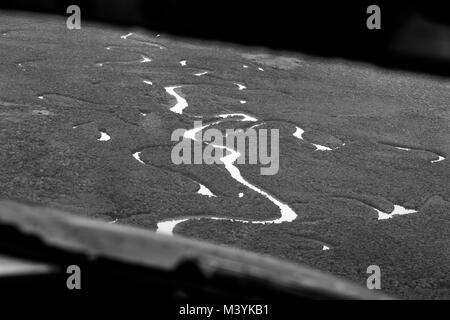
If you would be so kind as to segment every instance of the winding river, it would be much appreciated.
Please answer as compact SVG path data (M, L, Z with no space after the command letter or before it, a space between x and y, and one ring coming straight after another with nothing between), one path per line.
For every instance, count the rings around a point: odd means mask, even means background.
M235 164L236 160L240 157L240 153L233 149L224 146L211 143L214 148L225 150L225 155L220 159L231 177L239 183L260 194L266 198L279 208L280 212L280 217L272 220L248 220L223 217L211 217L207 216L195 217L182 217L175 219L171 219L162 221L157 224L157 232L161 233L172 234L174 229L178 224L191 220L209 219L212 220L225 220L243 223L266 224L276 224L284 222L290 222L296 219L297 215L291 207L274 196L251 183L242 176L240 171ZM197 135L204 129L221 123L230 118L237 121L250 122L254 122L259 121L254 117L244 113L231 113L229 114L221 114L217 115L221 120L187 130L184 134L184 138L193 140L197 140ZM165 87L168 94L172 95L176 99L176 103L170 110L176 113L182 114L182 112L188 105L187 101L174 90L182 87L178 86ZM204 194L206 187L200 184L199 193ZM142 163L145 163L139 158L140 152L136 152L133 156ZM238 196L243 198L243 194ZM210 190L207 194L209 197Z
M432 160L429 162L433 163L437 163L442 161L446 159L445 157L440 154L439 154L434 151L423 149L416 147L410 147L394 145L389 143L383 142L380 143L388 146L391 147L392 147L398 150L409 152L418 151L423 152L427 152L435 155L436 157L437 155L437 159Z
M205 216L181 217L160 221L157 225L157 232L173 235L174 229L180 224L192 220L203 220L201 219L228 221L242 223L265 224L277 224L285 222L293 222L298 216L291 207L266 191L253 184L244 178L235 163L240 156L239 152L226 146L209 143L210 146L225 151L225 155L220 159L228 173L235 181L249 189L258 193L278 207L280 213L280 217L269 220L252 220L223 217ZM203 129L217 125L227 121L258 122L258 119L246 113L228 113L215 115L219 120L197 127L185 131L183 138L197 141L197 134L201 133ZM188 106L186 99L180 95L183 85L164 87L165 91L177 101L169 110L181 115ZM379 220L389 219L396 215L402 215L418 212L415 210L407 209L399 205L394 205L394 210L390 213L383 212L375 208L372 208L377 211ZM313 143L304 139L303 135L305 131L297 126L293 136L314 146L316 151L333 151L329 147ZM206 186L196 181L192 180L193 182L197 183L199 188L196 192L202 196L213 197L217 197ZM145 166L145 162L140 157L142 151L137 151L131 156ZM233 81L233 83L239 91L246 89L245 85ZM99 141L106 141L110 138L105 132L101 132L101 136ZM206 75L210 71L200 71L192 75L199 77ZM151 59L143 55L141 63L151 62ZM431 161L432 163L439 162L445 159L443 156L438 155L438 159ZM412 149L404 147L396 146L397 149L405 151L411 151ZM179 63L184 68L187 64L187 60L180 60ZM125 40L134 34L130 33L121 37ZM143 80L144 84L153 85L153 81ZM326 251L331 249L329 246L323 245L322 250ZM188 115L186 116L194 118L202 118L202 116ZM240 192L237 197L241 198L244 197L244 192ZM239 104L246 104L247 100L239 100ZM257 123L250 128L253 128L261 125L264 123ZM244 70L250 67L246 65L243 65ZM259 66L258 71L265 71ZM113 63L111 62L103 62L101 66L105 63ZM118 62L121 63L131 63L129 62ZM161 45L159 49L164 49Z

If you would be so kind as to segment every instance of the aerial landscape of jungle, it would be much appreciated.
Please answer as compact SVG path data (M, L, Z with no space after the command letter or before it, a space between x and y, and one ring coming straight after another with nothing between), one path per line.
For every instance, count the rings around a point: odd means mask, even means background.
M365 286L368 265L379 265L382 271L382 291L401 298L450 299L450 163L450 82L418 73L385 69L368 64L307 56L297 53L171 36L146 30L121 28L85 22L81 30L67 30L64 18L44 15L21 16L0 11L0 198L37 204L112 223L129 225L172 236L182 236L244 249L307 265ZM176 142L171 139L172 133L179 128L187 129L185 136L195 141L204 129L279 129L279 170L273 175L261 175L261 165L237 163L235 150L203 144L225 152L222 164L174 164L171 155ZM194 122L200 119L205 127L195 129Z

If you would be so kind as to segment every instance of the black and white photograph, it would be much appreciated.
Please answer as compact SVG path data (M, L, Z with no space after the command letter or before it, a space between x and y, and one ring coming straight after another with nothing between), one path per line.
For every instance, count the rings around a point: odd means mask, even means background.
M5 297L30 293L36 297L56 296L63 300L95 301L99 297L108 298L108 309L131 306L164 312L149 319L237 319L249 316L261 319L281 319L281 311L290 311L283 319L299 319L300 306L308 306L307 300L450 300L450 42L450 12L443 2L417 1L247 1L117 0L51 1L3 0L0 4L0 293Z

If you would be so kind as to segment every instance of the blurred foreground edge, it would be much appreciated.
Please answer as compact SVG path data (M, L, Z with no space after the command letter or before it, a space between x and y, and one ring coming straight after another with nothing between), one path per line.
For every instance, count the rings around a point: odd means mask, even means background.
M69 276L66 269L70 265L78 265L81 270L82 292L104 292L110 294L131 293L138 289L146 290L148 297L154 297L158 301L172 301L181 299L205 299L209 300L230 299L288 299L390 299L385 296L327 274L306 267L235 249L200 242L180 237L165 236L141 229L88 219L51 209L23 205L8 201L0 201L0 286L2 293L12 290L67 292L66 281Z

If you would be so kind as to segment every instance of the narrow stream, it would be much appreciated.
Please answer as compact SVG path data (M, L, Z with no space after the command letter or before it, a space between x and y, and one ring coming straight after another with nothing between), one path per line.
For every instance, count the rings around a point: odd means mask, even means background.
M133 34L134 33L129 33L120 37L125 40L129 38L128 37L132 36Z
M390 144L388 143L382 142L382 144L392 147L398 150L410 152L415 151L427 152L432 153L438 157L437 159L429 161L432 163L437 163L442 161L446 159L445 157L435 152L429 150L417 148L407 147Z
M445 160L445 157L438 155L438 159L430 161L432 162L430 163L435 163Z
M201 76L205 75L209 73L208 71L202 71L204 72L194 73L195 76Z
M372 208L377 211L378 215L378 220L383 220L393 218L394 215L403 215L408 214L415 213L418 211L411 209L407 209L399 205L394 205L394 210L390 213L386 213L375 208Z
M182 114L184 109L188 106L188 104L186 100L178 94L175 90L181 88L181 86L172 86L170 87L165 87L166 92L170 95L171 95L176 98L177 103L169 110L171 111L180 114Z

